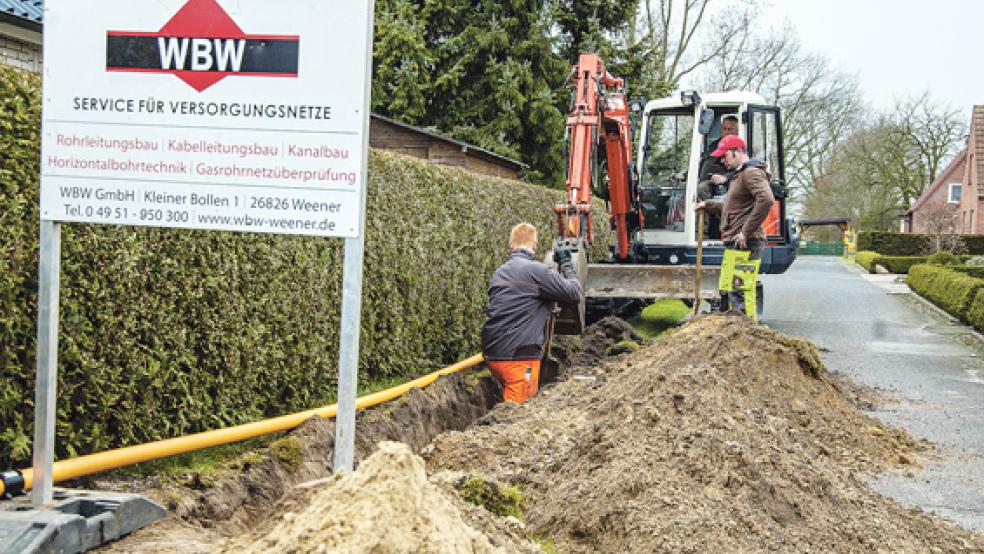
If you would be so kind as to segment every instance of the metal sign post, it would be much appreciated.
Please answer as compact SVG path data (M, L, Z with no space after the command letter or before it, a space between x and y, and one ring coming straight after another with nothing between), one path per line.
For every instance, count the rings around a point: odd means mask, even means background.
M366 0L365 72L363 114L362 180L364 184L360 201L360 226L358 237L345 239L343 274L341 324L339 351L339 369L337 399L336 426L333 467L334 471L352 471L354 467L354 449L358 368L360 339L365 223L366 188L368 184L368 158L369 112L371 92L374 0Z
M52 466L54 457L57 378L57 356L59 312L60 266L60 223L53 221L40 221L39 285L38 294L38 320L36 354L35 412L34 434L32 503L36 506L52 503L53 498Z

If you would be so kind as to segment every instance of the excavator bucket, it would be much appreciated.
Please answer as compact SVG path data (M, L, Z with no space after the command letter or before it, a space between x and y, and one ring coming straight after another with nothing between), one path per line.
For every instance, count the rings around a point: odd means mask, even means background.
M554 320L554 333L558 335L580 335L585 326L585 311L586 303L584 294L582 294L581 301L576 305L560 305ZM572 256L572 262L576 276L581 286L581 290L584 292L588 273L587 249L584 245L578 246L574 240L569 239L562 241L556 241L553 248L557 248L558 244L563 244L565 248L571 250ZM556 266L553 256L553 249L547 253L544 261L547 265Z
M690 300L694 299L696 265L601 264L588 264L586 258L586 247L572 251L572 262L583 292L581 302L576 305L560 305L555 315L553 330L555 335L580 335L585 327L586 299L619 299L654 300L662 298L676 298ZM719 298L718 282L720 275L720 266L705 266L701 268L700 299L715 300ZM554 265L553 251L549 251L544 261L549 265Z
M651 299L670 298L693 299L695 294L695 285L696 265L603 264L589 264L584 295L588 298L614 298ZM700 298L705 299L715 299L719 297L718 284L720 270L719 266L702 266L701 271L701 282Z

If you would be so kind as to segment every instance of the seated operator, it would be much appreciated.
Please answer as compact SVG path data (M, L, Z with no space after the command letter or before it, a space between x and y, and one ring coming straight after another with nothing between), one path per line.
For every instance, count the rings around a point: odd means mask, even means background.
M720 129L720 138L712 142L702 156L698 179L697 194L697 201L705 200L719 195L716 190L730 181L733 173L722 164L720 159L711 155L718 147L720 141L726 137L738 134L738 118L734 115L725 115L721 122Z

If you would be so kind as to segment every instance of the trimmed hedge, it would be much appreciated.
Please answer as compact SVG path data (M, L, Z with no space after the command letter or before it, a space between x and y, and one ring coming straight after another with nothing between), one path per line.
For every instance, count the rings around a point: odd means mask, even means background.
M927 263L934 265L950 266L951 265L958 265L962 263L962 261L960 257L950 252L937 252L927 257Z
M876 251L884 255L899 256L916 256L925 255L929 245L927 235L914 233L880 232L859 232L857 246L858 250ZM969 254L984 254L984 235L966 234L961 236L965 251Z
M888 256L880 255L877 259L876 263L881 265L891 273L898 274L905 274L909 272L910 268L914 265L927 263L927 257L923 256Z
M926 264L912 266L906 281L911 289L960 319L967 320L968 311L977 294L984 286L984 279L979 279L956 270L952 267L937 266Z
M861 250L878 252L884 255L901 256L918 256L924 254L927 244L925 235L910 233L876 232L860 232L858 236L857 249Z
M984 332L984 288L977 290L977 292L967 311L965 321L979 331Z
M337 239L93 225L65 225L62 229L62 277L57 439L59 457L181 435L306 409L335 401L342 240ZM509 228L527 219L541 229L540 251L547 249L556 224L553 205L562 200L563 192L437 166L405 156L373 151L370 155L360 381L419 374L477 352L487 298L487 280L505 256ZM0 469L29 464L33 417L38 236L40 90L38 78L0 65L0 218L4 230L0 243L0 389ZM598 225L593 256L605 256L612 233L604 223ZM598 202L595 212L603 223L604 205Z
M868 251L858 251L855 255L855 262L863 267L870 273L875 273L875 265L881 256L876 252Z
M984 279L984 266L976 266L957 265L953 266L948 266L946 268L954 271L980 279Z

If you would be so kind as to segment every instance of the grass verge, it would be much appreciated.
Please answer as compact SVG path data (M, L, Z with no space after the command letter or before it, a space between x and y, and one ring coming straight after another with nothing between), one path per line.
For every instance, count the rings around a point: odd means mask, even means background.
M679 299L659 299L642 310L640 315L629 320L630 325L646 340L658 338L671 332L673 328L689 314L691 309Z

